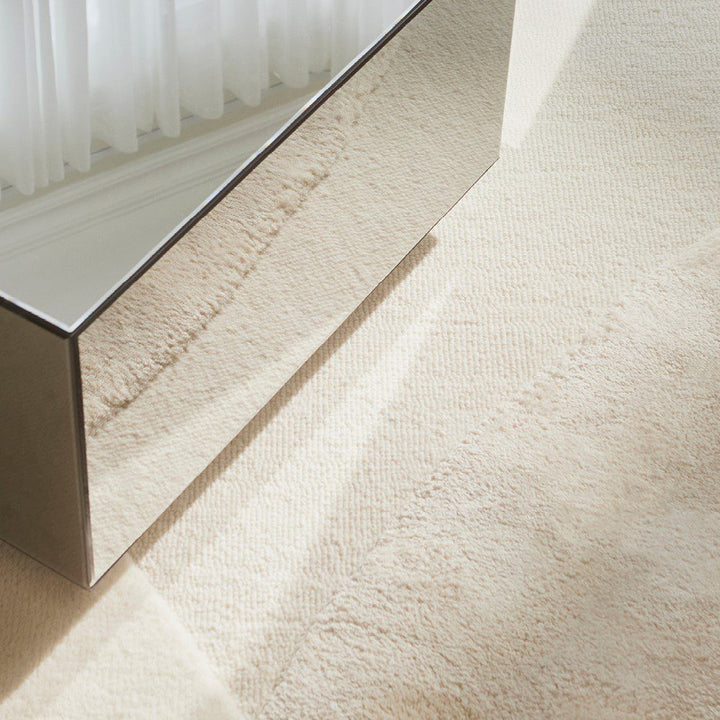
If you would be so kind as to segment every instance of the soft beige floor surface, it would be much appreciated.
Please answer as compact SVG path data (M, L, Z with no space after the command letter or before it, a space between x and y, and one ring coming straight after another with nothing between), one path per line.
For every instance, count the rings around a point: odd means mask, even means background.
M0 548L1 713L11 718L114 717L257 717L264 707L270 715L345 717L362 708L357 680L368 681L366 715L413 716L440 706L450 717L491 709L525 716L674 716L681 701L699 716L713 716L712 656L717 654L717 566L712 556L720 482L716 443L718 327L718 273L705 252L690 252L720 227L718 14L715 1L583 2L584 15L570 0L550 3L555 24L565 18L580 34L556 33L533 2L520 0L513 71L518 79L534 74L543 93L514 95L526 80L510 80L508 146L494 168L149 533L94 594L87 596L7 548ZM467 432L484 426L541 376L546 389L487 437L477 434L457 450ZM567 351L604 336L587 362L562 366ZM603 332L610 310L626 297L630 309ZM588 432L596 421L615 436L613 443ZM655 327L663 331L663 344L646 335ZM646 447L633 432L648 430ZM560 377L542 373L563 366Z
M720 304L717 297L720 274L720 237L701 243L622 302L595 336L582 342L560 362L482 422L412 499L349 584L320 612L273 692L266 714L272 718L657 717L715 717L720 716Z

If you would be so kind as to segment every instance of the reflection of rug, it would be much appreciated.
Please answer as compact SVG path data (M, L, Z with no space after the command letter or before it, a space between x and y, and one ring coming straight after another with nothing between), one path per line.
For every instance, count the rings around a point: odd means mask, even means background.
M331 98L272 157L281 186L292 161L292 145L308 134L322 145L325 124L333 125L349 113L346 94L350 92L357 119L341 153L323 180L276 232L255 267L183 350L134 399L87 437L87 458L95 576L99 576L208 465L326 339L470 185L496 159L512 7L511 1L501 0L496 8L480 0L463 3L446 0L432 3L422 15ZM244 221L257 213L242 183L233 196L233 212ZM99 360L92 338L80 337L80 354ZM375 60L388 63L385 50L392 52L391 69L378 84ZM483 47L482 78L477 78L478 47ZM275 186L269 179L261 190L269 194ZM176 279L161 260L169 284ZM137 328L139 339L153 327ZM124 377L124 367L110 375ZM253 174L246 180L256 189Z
M319 615L283 677L267 712L270 717L708 717L720 711L720 340L720 238L696 248L620 305L597 336L586 341L475 429L408 504L396 526L383 537L355 578Z
M275 236L322 181L345 147L349 132L361 115L364 99L377 88L392 60L391 47L353 87L355 92L342 94L342 107L329 122L326 118L314 138L321 137L323 142L293 142L291 147L272 154L208 216L203 219L144 277L105 312L101 322L94 323L83 336L81 359L84 381L85 424L89 435L96 433L112 416L132 402L155 377L177 357L231 298Z

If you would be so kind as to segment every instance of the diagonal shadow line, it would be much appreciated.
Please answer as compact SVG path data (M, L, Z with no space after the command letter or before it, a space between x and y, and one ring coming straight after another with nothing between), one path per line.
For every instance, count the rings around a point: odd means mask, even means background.
M124 574L123 563L117 564L90 590L80 588L7 544L0 542L0 703L14 692L42 661L102 597L111 591ZM397 287L430 253L438 241L430 233L417 245L329 339L255 417L235 439L137 542L132 548L132 556L142 557L152 546L223 471L262 431L282 409L358 329L371 313L375 312Z
M131 555L141 559L152 547L204 493L209 486L221 477L231 465L284 408L354 334L371 314L377 311L394 291L431 253L438 243L436 237L431 233L421 240L330 337L300 368L193 483L175 501L131 548Z

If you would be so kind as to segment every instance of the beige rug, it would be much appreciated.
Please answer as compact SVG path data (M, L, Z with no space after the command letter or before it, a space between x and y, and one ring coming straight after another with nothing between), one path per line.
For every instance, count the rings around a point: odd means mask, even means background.
M645 717L720 717L720 337L720 237L693 249L619 305L595 337L585 341L472 432L428 483L423 483L395 526L375 547L355 579L322 612L302 641L265 712L275 718Z
M597 715L674 717L678 706L712 718L714 655L701 660L704 646L717 647L717 625L702 624L697 608L717 617L717 567L707 554L719 527L703 525L715 510L709 479L718 455L707 444L715 417L694 389L710 391L695 360L710 346L717 309L691 301L711 279L705 255L681 256L720 226L720 66L716 61L720 21L715 0L597 0L562 63L553 55L564 17L579 17L565 0L549 0L555 24L528 23L539 3L518 0L527 23L518 32L512 71L543 76L549 95L538 110L524 94L508 97L514 142L487 176L317 354L92 595L84 595L13 551L0 546L0 716L11 718L225 718L314 714L340 718L363 706L355 683L367 680L366 715L414 716L442 701L446 716L461 717L467 708L591 717ZM474 429L487 425L503 406L506 429L472 439L482 453L456 447ZM596 339L609 313L636 286L642 289L601 341ZM589 351L555 378L543 374L578 345ZM541 376L541 398L507 405ZM631 442L628 426L647 433L647 454ZM639 334L655 324L662 332L663 346ZM554 437L563 442L549 458L536 453ZM691 325L673 310L675 301L699 320ZM561 425L563 413L578 420L577 435ZM427 590L427 604L412 605L419 587ZM586 430L600 422L609 440ZM652 318L652 308L670 308L666 317ZM398 630L412 607L410 631ZM416 488L429 488L426 507ZM456 531L438 534L438 521ZM402 564L407 588L396 579Z

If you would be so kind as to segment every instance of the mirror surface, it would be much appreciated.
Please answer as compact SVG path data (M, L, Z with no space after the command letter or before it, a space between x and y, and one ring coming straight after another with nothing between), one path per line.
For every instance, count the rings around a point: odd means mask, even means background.
M46 14L37 9L4 17L0 33L0 189L0 296L66 331L74 330L144 263L160 250L182 226L336 77L359 54L363 53L417 1L413 0L309 0L304 4L288 0L124 0L70 4L57 0ZM17 67L25 68L26 84L18 81Z
M98 578L223 450L274 395L498 157L513 12L513 0L435 0L417 6L397 32L205 215L78 335L94 578ZM300 452L306 428L299 426L296 441Z

